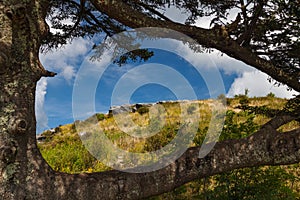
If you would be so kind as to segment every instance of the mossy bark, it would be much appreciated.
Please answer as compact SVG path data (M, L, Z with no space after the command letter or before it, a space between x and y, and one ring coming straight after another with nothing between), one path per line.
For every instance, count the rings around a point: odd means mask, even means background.
M36 182L36 177L45 177L39 179L45 181L50 178L45 175L50 169L41 157L36 144L35 132L36 126L34 106L36 83L40 77L46 74L39 61L38 54L41 40L46 33L47 27L44 22L47 6L47 2L29 1L0 1L0 47L1 51L0 56L0 154L0 168L1 172L0 183L0 191L1 199L30 199L36 195L41 190L41 186ZM43 192L47 194L48 185L43 186Z

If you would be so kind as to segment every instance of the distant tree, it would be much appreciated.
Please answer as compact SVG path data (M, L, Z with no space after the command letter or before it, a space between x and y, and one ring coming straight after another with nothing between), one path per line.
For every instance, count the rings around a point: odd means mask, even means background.
M246 88L244 94L246 96L250 95L249 94L249 89Z
M198 158L199 147L190 148L174 163L162 169L152 172L140 174L133 174L116 171L91 174L67 174L56 172L44 161L36 146L36 124L34 107L36 83L42 77L53 77L55 73L47 71L40 62L38 57L42 44L44 50L59 47L76 37L91 36L100 32L109 36L127 29L143 27L159 27L172 29L180 32L192 38L205 48L216 49L269 75L278 84L284 84L300 93L299 74L299 52L300 48L299 33L299 17L300 9L298 0L291 1L281 0L205 0L201 1L167 0L63 0L1 0L0 5L0 169L0 199L138 199L155 195L171 190L185 183L200 177L205 177L239 168L266 165L280 165L300 162L300 128L279 134L277 129L283 125L299 118L300 96L296 97L288 102L285 108L259 129L247 138L219 142L209 154L202 159ZM190 14L185 24L175 22L163 15L163 10L170 6L174 6ZM210 29L204 29L193 25L196 19L205 16L213 16ZM141 58L147 59L152 53L144 50L129 53L121 60ZM228 14L234 10L239 11L234 22L226 22ZM51 33L45 21L46 17L52 22L53 28L62 30L55 34ZM71 25L62 24L67 18L75 23ZM161 37L172 37L172 35L161 35Z
M272 98L276 97L275 96L275 94L271 92L267 94L267 97Z

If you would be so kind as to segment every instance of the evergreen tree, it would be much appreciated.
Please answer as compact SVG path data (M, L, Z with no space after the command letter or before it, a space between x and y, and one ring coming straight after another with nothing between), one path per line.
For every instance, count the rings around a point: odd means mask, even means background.
M280 134L277 129L288 122L299 119L299 97L290 100L284 109L258 130L248 137L231 141L226 140L218 143L210 153L202 159L198 158L199 147L190 148L174 163L160 170L142 174L133 174L116 171L91 174L66 174L53 171L40 155L36 143L36 124L34 108L36 82L42 77L55 77L55 73L47 71L40 62L38 57L41 46L45 49L59 47L75 37L91 36L102 31L109 36L131 28L148 27L157 27L173 29L192 38L205 48L216 49L261 71L266 73L279 84L284 84L300 93L299 74L299 19L300 9L298 0L255 0L251 1L239 0L178 0L174 1L148 0L52 0L0 0L0 168L1 172L0 183L0 199L138 199L163 193L197 178L205 177L239 168L266 165L280 165L300 162L300 128ZM174 6L190 14L185 24L177 23L166 17L161 11L169 6ZM204 16L213 16L210 29L204 29L193 25L195 20ZM128 53L127 58L144 57L145 59L153 54L146 51ZM54 28L63 30L56 34L50 33L45 20L48 16ZM237 8L239 13L233 22L227 22L227 15ZM75 23L67 26L61 22L66 19L70 19ZM157 37L173 37L161 34Z

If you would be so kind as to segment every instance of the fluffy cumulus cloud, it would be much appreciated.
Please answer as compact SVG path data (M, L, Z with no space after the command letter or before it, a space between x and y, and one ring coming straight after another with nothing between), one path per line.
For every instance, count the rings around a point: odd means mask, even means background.
M75 77L76 73L76 68L78 64L79 59L83 56L87 54L87 52L91 49L92 45L92 42L88 40L81 38L77 38L72 41L72 43L68 44L60 49L49 52L46 54L41 54L40 57L42 63L45 67L46 69L54 71L58 73L58 77L62 78L68 82L69 84L74 77Z
M291 98L298 93L294 91L288 91L286 86L282 86L278 87L268 81L268 75L256 70L257 71L248 72L244 72L240 77L236 78L227 94L228 97L232 97L237 94L244 94L246 89L250 90L249 91L249 96L265 96L271 92L275 94L275 96L283 98Z
M275 94L277 97L286 98L292 98L298 92L292 91L288 91L286 86L282 86L278 87L268 81L268 75L256 70L256 69L251 67L240 61L234 59L224 54L217 50L215 50L211 53L197 53L193 51L186 45L180 44L178 48L182 55L186 58L195 66L201 67L207 69L216 67L221 70L226 74L237 74L238 78L235 79L230 88L226 96L232 97L237 94L244 94L246 88L249 90L249 96L264 96L271 92ZM175 8L171 8L167 9L165 14L173 20L182 22L186 19L183 14ZM195 25L204 28L210 28L210 22L213 17L203 17L196 21ZM228 23L235 20L238 12L237 10L233 10L228 17Z
M73 42L60 49L49 52L46 54L41 54L40 59L42 63L46 69L58 73L56 79L64 80L67 84L71 84L76 74L78 66L84 57L92 47L92 42L81 38L73 40ZM48 118L44 108L45 96L47 92L47 85L51 83L49 81L48 83L46 78L42 78L37 84L36 93L36 102L35 106L37 122L37 131L38 133L48 128Z
M76 71L75 73L75 68L73 66L67 65L69 66L65 66L62 70L61 74L68 83L70 83L73 78L74 76L75 78Z
M47 92L47 78L42 78L38 83L36 89L36 98L35 105L37 124L37 131L38 133L45 129L46 128L48 128L48 118L45 112L44 107L45 96Z
M221 52L215 50L213 53L196 53L191 50L186 46L180 45L179 49L182 55L190 61L193 65L209 70L213 68L216 68L222 71L226 74L235 74L239 77L235 79L230 88L227 94L228 97L232 97L237 94L244 94L246 88L249 90L249 96L265 96L271 92L275 94L277 97L286 98L291 98L297 93L294 91L288 91L286 86L274 86L274 83L270 83L268 80L268 75L259 71L254 68L249 66L242 62L234 59L226 55L222 55Z
M222 71L226 74L242 74L245 72L249 72L254 71L254 68L250 67L244 63L230 57L225 54L223 54L219 51L218 50L214 50L210 53L206 53L196 52L190 49L187 45L179 44L178 48L178 52L186 58L190 62L195 66L207 69L212 68L217 68Z

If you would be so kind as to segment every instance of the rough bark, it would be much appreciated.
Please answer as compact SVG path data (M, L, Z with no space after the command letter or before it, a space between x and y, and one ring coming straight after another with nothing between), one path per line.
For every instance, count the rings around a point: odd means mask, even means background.
M37 148L35 133L36 125L34 110L35 92L36 82L43 76L53 76L54 74L45 70L39 62L38 53L41 39L47 34L47 27L44 21L47 8L47 1L38 0L16 1L0 1L0 105L0 199L10 200L27 199L61 199L138 199L155 195L171 190L189 181L238 168L263 165L273 165L297 163L300 159L300 129L283 134L276 131L279 126L294 119L296 117L286 117L274 119L255 134L245 139L219 142L212 151L203 159L198 159L199 147L189 149L183 156L174 163L160 170L143 174L133 174L116 171L88 174L66 174L53 171L43 159Z
M299 161L300 157L300 128L289 133L281 134L277 132L270 126L265 126L262 130L247 138L238 140L230 140L218 143L212 152L202 159L198 158L200 147L191 148L186 152L174 163L160 170L143 174L132 174L115 171L101 173L74 175L65 175L57 176L55 180L60 180L59 187L62 193L59 195L61 199L139 199L159 194L169 191L183 184L196 179L205 177L239 168L255 166L268 165L291 164Z
M0 193L1 199L27 199L36 193L43 192L47 195L49 185L42 186L44 191L39 187L41 183L37 182L36 177L40 177L40 180L51 182L47 176L47 165L41 157L36 145L35 131L36 125L34 107L36 83L42 75L52 75L41 67L38 57L40 41L47 32L47 25L44 23L45 15L41 10L46 9L47 4L40 4L36 1L0 1L0 47L1 51L0 58L0 148L0 168L1 172L0 183Z

